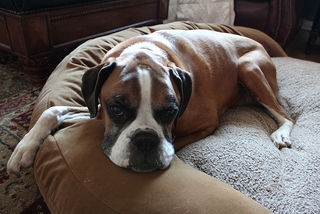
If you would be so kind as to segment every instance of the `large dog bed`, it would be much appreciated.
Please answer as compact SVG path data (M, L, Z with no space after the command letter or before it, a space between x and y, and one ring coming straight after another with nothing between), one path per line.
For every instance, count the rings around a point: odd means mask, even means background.
M282 213L303 212L312 213L320 210L320 177L319 173L320 161L320 135L319 131L320 105L318 93L320 89L320 65L287 57L283 51L274 41L264 34L252 29L219 25L199 24L188 22L179 22L159 26L130 29L111 35L91 40L78 47L61 62L49 78L39 97L32 116L31 128L45 109L55 105L85 106L80 89L82 75L88 68L99 64L104 54L118 43L131 37L152 32L161 29L207 29L245 35L262 43L265 47L277 66L280 91L279 99L287 111L296 121L292 134L293 146L289 149L278 150L272 143L269 136L276 127L275 122L259 107L239 107L228 111L220 122L220 126L214 134L179 151L169 169L150 173L137 173L117 167L109 161L100 148L103 135L103 121L96 120L82 121L70 124L63 124L55 134L48 137L38 152L34 167L35 176L40 190L52 213L147 213L151 212L176 213L261 213L266 211L263 206L274 212Z

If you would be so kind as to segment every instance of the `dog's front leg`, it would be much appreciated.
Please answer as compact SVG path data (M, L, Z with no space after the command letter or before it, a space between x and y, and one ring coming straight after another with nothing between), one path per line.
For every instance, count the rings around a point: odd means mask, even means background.
M50 108L43 112L34 126L23 138L17 145L8 161L7 166L7 170L8 174L14 174L18 175L21 167L25 168L30 167L33 163L36 153L39 147L48 135L60 125L63 121L68 120L89 118L89 114L86 107L75 107L59 106L55 106Z
M238 64L239 78L241 82L256 99L259 103L267 109L274 118L278 124L279 128L271 134L271 139L277 148L291 147L290 135L294 125L293 121L280 104L277 99L277 93L278 91L276 75L276 69L269 57L260 50L255 50L247 53L240 58Z

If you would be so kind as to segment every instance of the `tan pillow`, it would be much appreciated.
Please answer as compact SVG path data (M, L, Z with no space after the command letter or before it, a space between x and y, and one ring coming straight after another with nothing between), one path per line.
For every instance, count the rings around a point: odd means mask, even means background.
M93 120L86 122L80 122L64 128L46 140L39 152L34 167L37 182L44 198L49 208L52 213L153 213L157 212L168 213L267 213L266 209L254 201L222 182L188 166L176 157L169 169L150 173L137 173L114 165L103 153L100 146L103 135L103 121Z

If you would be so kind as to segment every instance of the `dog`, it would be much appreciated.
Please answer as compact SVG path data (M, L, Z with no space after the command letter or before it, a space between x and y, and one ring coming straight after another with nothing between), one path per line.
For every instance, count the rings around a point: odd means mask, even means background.
M168 167L173 159L175 151L187 145L212 134L217 127L221 115L230 107L252 103L257 103L263 106L268 111L280 127L271 134L271 139L278 148L291 147L290 134L294 124L292 120L277 101L277 92L276 69L269 56L261 44L251 39L237 35L204 30L161 30L148 35L138 36L118 44L106 54L101 63L85 72L82 79L82 94L88 107L79 107L55 106L45 110L35 125L18 144L8 162L6 170L10 173L18 173L20 169L31 166L38 148L47 136L64 121L82 118L95 118L104 120L105 131L102 146L103 151L115 165L141 172L147 172Z

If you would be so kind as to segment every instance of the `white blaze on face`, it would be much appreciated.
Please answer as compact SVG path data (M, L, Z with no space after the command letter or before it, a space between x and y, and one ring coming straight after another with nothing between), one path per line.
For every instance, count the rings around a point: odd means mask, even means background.
M147 69L142 68L138 68L137 72L140 88L140 92L141 98L139 107L137 112L137 116L135 120L121 133L113 147L109 158L117 165L125 168L129 166L130 161L129 159L130 155L129 146L132 134L138 129L144 130L145 129L153 129L158 134L160 138L159 155L159 160L164 164L164 168L168 166L172 159L174 154L174 150L172 144L165 139L162 128L153 117L152 104L152 96L151 98L152 90L152 79L150 73Z

